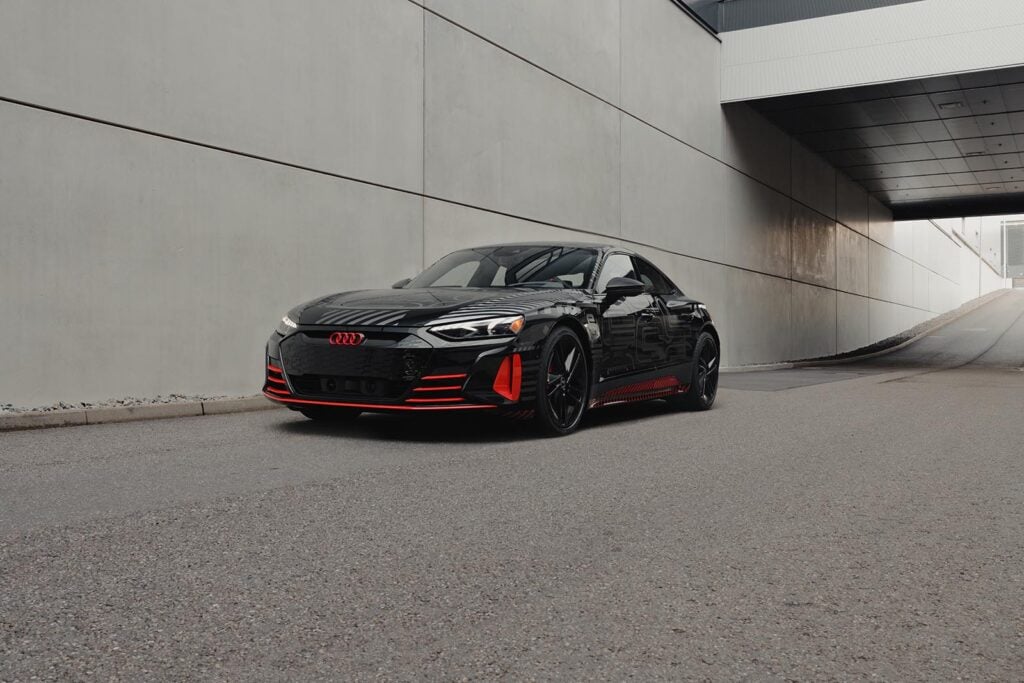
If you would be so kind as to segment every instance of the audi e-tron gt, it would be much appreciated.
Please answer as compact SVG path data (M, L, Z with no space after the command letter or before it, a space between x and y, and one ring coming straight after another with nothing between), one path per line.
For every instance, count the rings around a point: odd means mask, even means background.
M499 244L450 253L412 280L399 281L389 290L362 290L324 296L296 307L285 315L267 343L264 395L315 420L349 420L364 412L482 412L535 420L540 428L553 436L574 432L587 409L661 398L682 409L707 410L713 405L717 391L720 353L719 337L706 306L686 295L652 263L635 253L609 245L566 243Z

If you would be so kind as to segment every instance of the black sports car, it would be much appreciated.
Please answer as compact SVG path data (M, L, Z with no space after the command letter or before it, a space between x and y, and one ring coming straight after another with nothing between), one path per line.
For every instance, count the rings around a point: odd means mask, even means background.
M524 419L534 419L548 433L559 435L575 431L587 409L662 398L683 409L706 410L715 402L719 367L719 338L706 306L686 296L651 262L623 248L596 244L534 243L490 246L457 251L439 260L416 278L398 282L389 290L363 290L325 296L290 310L267 343L264 395L315 420L349 420L364 411L487 411Z

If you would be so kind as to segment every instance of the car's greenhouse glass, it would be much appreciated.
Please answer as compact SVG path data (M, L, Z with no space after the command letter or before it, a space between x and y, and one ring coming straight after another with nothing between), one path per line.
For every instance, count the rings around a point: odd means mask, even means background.
M589 248L565 246L525 246L517 245L463 250L445 256L407 284L407 288L438 287L508 287L527 286L569 288L584 288L590 280L598 255L597 251Z

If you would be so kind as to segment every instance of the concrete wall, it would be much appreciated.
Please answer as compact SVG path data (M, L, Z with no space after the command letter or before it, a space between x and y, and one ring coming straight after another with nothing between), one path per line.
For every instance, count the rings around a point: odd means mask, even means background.
M164 393L248 394L259 390L263 341L288 307L318 294L358 287L385 287L455 248L506 240L601 239L634 247L659 263L686 291L705 300L720 324L726 366L826 355L865 345L942 312L990 285L972 252L933 224L898 225L858 187L744 105L720 107L720 44L667 0L518 0L499 3L459 0L298 0L289 3L128 0L0 0L0 314L6 334L0 353L0 401L23 405Z
M722 102L743 101L776 96L1019 66L1020 62L1020 28L1024 21L1024 3L1016 0L925 0L908 3L723 33Z

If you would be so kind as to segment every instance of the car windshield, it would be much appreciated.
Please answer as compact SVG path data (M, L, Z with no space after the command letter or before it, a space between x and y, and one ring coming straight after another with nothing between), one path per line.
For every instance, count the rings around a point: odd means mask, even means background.
M582 288L588 284L597 260L598 252L593 249L564 246L533 246L515 245L461 250L445 256L407 284L407 288L440 287L524 287Z

